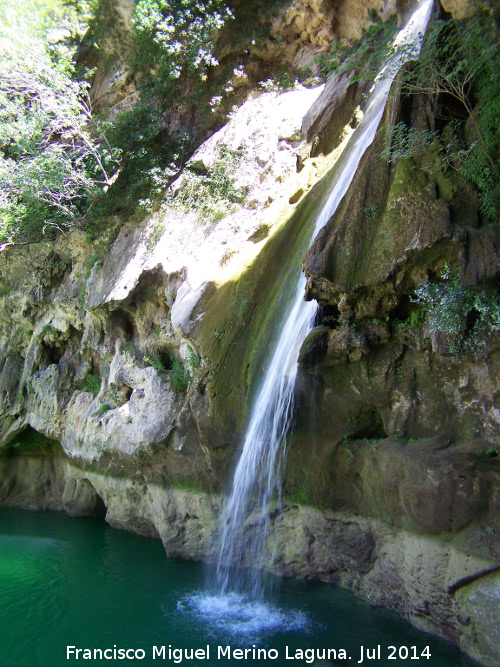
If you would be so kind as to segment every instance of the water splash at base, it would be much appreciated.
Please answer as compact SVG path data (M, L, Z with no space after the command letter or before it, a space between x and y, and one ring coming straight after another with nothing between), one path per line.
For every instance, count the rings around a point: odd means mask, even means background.
M216 595L200 592L182 599L177 603L177 610L182 613L192 615L200 622L213 634L219 634L228 635L234 639L243 637L256 640L264 634L268 637L276 632L307 631L312 622L304 612L293 610L283 610L269 603L253 600L247 595L232 592L220 595Z

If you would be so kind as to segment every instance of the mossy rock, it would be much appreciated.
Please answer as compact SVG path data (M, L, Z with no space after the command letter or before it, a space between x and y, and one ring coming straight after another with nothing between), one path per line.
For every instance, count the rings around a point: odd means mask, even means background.
M329 192L335 169L334 167L297 206L293 214L287 218L286 210L254 260L238 278L207 291L193 314L193 320L199 314L204 314L194 334L198 349L210 368L206 384L210 399L214 425L207 435L208 444L215 446L238 442L247 421L251 402L255 395L275 340L280 331L301 272L301 261L309 245L315 221ZM220 435L220 424L224 424L224 435Z

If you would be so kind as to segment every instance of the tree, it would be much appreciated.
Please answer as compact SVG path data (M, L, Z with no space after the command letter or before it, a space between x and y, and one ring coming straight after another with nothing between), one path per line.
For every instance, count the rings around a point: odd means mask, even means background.
M74 64L71 59L78 23L82 23L81 10L69 15L61 2L22 1L15 3L9 0L2 10L0 34L0 186L0 241L32 241L53 230L62 231L84 217L92 203L111 184L118 165L117 158L91 114L86 82L74 80Z

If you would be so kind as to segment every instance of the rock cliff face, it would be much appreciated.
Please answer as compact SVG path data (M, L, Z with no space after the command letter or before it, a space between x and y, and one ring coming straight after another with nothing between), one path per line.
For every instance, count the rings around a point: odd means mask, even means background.
M200 146L162 204L140 225L122 221L92 244L78 230L54 243L3 247L0 259L0 503L102 516L113 526L161 538L169 556L208 559L223 497L270 343L279 328L286 294L303 264L308 280L308 294L322 305L321 320L301 349L296 425L288 453L282 513L273 511L268 568L283 575L315 578L347 586L372 603L391 607L418 627L446 637L487 666L499 664L500 535L499 505L500 343L496 334L486 337L481 355L453 355L447 336L430 332L415 315L414 290L429 277L437 280L446 264L459 270L463 286L494 285L499 273L498 238L480 217L475 193L453 174L431 166L432 155L391 165L379 159L386 142L381 131L363 159L344 201L304 257L299 248L328 191L339 145L351 134L362 112L363 86L340 74L321 88L252 92L249 78L240 88L246 100L223 127ZM387 18L394 10L406 15L411 3L299 1L284 5L266 20L270 37L256 45L254 72L276 59L295 64L306 62L334 38L355 38L370 21L368 8ZM414 127L432 127L437 101L423 96L401 101L397 81L380 125L392 126L402 119ZM98 71L92 91L103 107L123 102L135 91ZM222 178L235 197L232 206L220 211L216 199L195 199L207 176ZM443 3L445 9L465 16L467 3ZM121 5L124 31L130 19L126 4Z

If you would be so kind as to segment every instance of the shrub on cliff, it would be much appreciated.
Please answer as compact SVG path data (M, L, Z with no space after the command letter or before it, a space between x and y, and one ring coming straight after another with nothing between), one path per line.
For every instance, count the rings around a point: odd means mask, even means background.
M59 1L29 3L25 1L4 0L0 12L0 241L20 240L25 241L39 240L44 233L63 230L82 218L90 205L109 185L117 165L113 152L100 128L92 116L87 95L87 83L73 79L75 68L71 56L82 18L82 14Z
M444 335L448 343L451 355L471 353L477 355L485 353L488 336L500 330L500 296L496 290L480 286L462 286L459 277L459 270L453 271L446 264L439 282L430 282L416 289L414 301L422 305L426 312L428 329L432 332Z
M181 75L204 81L210 67L217 63L213 55L213 35L232 14L222 0L139 0L135 8L129 61L124 64L135 74L140 98L132 109L107 122L94 118L88 96L88 82L79 79L73 58L76 47L90 22L94 41L99 40L99 21L106 13L103 2L96 0L78 0L70 4L60 0L4 0L0 11L0 241L36 241L64 230L77 223L95 232L103 223L103 215L113 209L113 201L96 206L116 179L120 166L130 174L125 187L134 204L146 193L162 190L183 165L192 151L193 137L182 127L170 128L169 119L176 114L183 93Z
M434 139L441 139L441 151L443 166L455 168L477 187L482 213L494 220L498 213L500 202L500 145L498 131L498 119L500 115L500 47L495 25L488 14L479 14L471 18L459 20L436 20L427 37L420 57L403 83L403 91L410 94L422 92L440 96L442 109L441 114L448 121L454 120L452 140L441 137L438 132L408 128L401 124L393 128L391 145L382 155L387 159L392 160L401 157L412 157L426 151Z
M208 89L202 93L210 68L218 64L214 54L214 35L233 15L223 0L138 0L133 16L133 46L126 57L125 67L133 74L139 95L136 103L112 121L109 130L112 143L126 155L121 185L129 204L142 200L147 210L151 203L149 196L161 193L179 172L191 154L198 140L192 127L179 125L179 117L185 113L181 106L192 105L192 118L203 112L213 94Z

